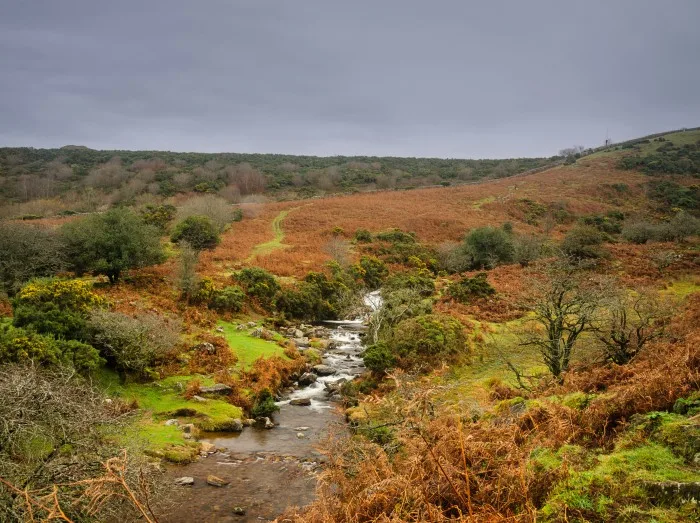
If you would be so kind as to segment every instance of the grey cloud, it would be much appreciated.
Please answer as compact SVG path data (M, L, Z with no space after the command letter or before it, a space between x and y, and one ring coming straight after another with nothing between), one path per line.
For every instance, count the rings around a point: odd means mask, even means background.
M667 2L630 0L574 2L536 0L483 2L398 0L339 2L318 0L286 1L202 1L168 0L101 2L86 0L7 0L0 5L0 145L60 146L72 142L100 148L281 152L307 154L386 154L420 156L481 157L548 155L570 144L596 145L608 130L615 140L699 123L700 36L696 28L700 6L695 0Z

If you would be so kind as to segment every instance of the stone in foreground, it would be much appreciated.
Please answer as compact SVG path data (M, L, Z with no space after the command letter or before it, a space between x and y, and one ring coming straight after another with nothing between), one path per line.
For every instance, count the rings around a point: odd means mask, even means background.
M177 478L174 482L175 484L179 486L190 486L194 485L194 479L193 477L189 477L185 476L187 477L183 477Z
M214 475L210 475L208 476L207 477L207 484L208 484L215 487L223 487L229 484L230 482Z

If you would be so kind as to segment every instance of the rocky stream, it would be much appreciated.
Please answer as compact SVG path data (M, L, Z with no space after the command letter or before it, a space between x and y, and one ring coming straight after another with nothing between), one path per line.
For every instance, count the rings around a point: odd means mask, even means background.
M302 353L309 349L309 334L327 339L328 347L322 355L322 362L299 377L296 386L281 392L277 404L280 408L270 423L259 423L235 433L209 433L202 439L202 458L188 465L173 467L167 472L175 484L178 506L165 521L174 523L211 522L249 522L272 521L289 507L307 505L315 498L316 476L323 466L324 456L318 449L319 444L332 433L341 433L347 430L342 414L338 408L339 390L343 383L353 379L363 372L361 331L365 329L365 318L341 321L326 322L321 326L292 329L289 333ZM372 312L381 306L381 298L377 291L365 295L365 303Z

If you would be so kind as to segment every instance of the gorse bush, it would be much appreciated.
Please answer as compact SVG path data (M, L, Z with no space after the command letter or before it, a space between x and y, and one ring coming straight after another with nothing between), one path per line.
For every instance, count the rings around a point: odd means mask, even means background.
M406 319L400 322L395 328L390 339L386 342L397 361L397 366L408 369L423 365L434 366L441 359L453 359L468 354L468 348L462 325L456 320L448 316L433 314Z
M370 290L375 290L379 288L388 275L389 271L385 263L376 257L368 256L363 256L358 264L352 265L351 271L355 279L362 282Z
M58 340L49 335L44 335L28 330L17 328L3 324L0 328L0 364L13 363L25 363L29 360L41 365L64 365L72 367L81 372L87 372L97 369L103 362L95 348L85 343L75 340Z
M15 297L13 301L13 324L18 327L26 327L41 333L69 339L85 339L86 319L91 310L105 305L105 301L92 291L92 283L84 280L38 279L26 284Z
M357 243L371 243L373 238L371 232L366 229L357 229L354 235L354 238Z
M388 277L383 286L388 293L399 289L408 288L412 289L424 297L429 297L433 295L435 291L435 284L433 275L427 269L422 269L404 272L395 273Z
M487 273L480 273L471 278L464 276L457 281L450 284L447 288L447 294L456 300L461 303L468 303L475 299L487 297L493 295L497 291L487 282Z
M243 307L246 296L242 289L237 286L227 286L222 289L213 291L213 292L208 304L210 308L214 309L220 312L239 312Z
M371 371L379 374L383 373L392 368L395 367L397 360L386 342L381 341L367 347L362 354L364 365Z
M276 295L280 289L279 284L274 276L269 272L257 267L243 269L234 275L234 279L240 283L248 296L257 300L260 305L268 309L272 307Z
M63 226L61 232L69 267L79 275L90 272L96 275L106 275L112 283L116 283L124 271L156 264L164 260L164 255L160 243L160 232L156 227L145 224L141 217L127 209L117 208L102 214L95 214Z
M175 206L167 204L163 204L161 205L148 205L140 211L144 223L151 225L157 228L162 232L165 232L169 224L175 217L177 210Z
M189 216L177 224L171 236L171 241L175 243L186 241L194 250L210 249L214 248L221 241L216 227L212 221L207 216Z

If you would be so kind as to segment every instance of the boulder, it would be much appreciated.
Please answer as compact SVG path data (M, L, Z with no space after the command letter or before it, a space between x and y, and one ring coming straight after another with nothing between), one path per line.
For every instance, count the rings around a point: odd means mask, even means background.
M195 350L195 351L211 355L216 354L216 347L212 344L208 342L204 342L199 344L192 348Z
M303 338L304 336L304 332L299 329L292 329L291 332L294 338Z
M295 399L292 399L289 404L295 406L307 406L311 405L311 400L308 398L299 398Z
M208 475L206 480L209 485L217 487L223 487L229 484L230 482L214 475Z
M270 429L274 428L274 424L270 419L269 417L264 417L260 416L262 417L257 417L255 420L255 426L259 428Z
M244 426L248 427L252 427L255 423L255 420L253 419L247 418L249 419L244 419L242 422Z
M308 347L310 346L310 342L309 338L305 337L301 337L297 338L294 338L293 341L298 348L303 348Z
M230 424L229 428L227 429L233 432L242 432L244 427L244 425L241 419L233 419Z
M306 426L298 426L300 427L295 427L294 430L298 432L305 431L309 430L310 428Z
M214 394L227 395L232 393L233 389L229 386L224 384L219 383L212 386L202 387L200 388L200 392L206 394Z
M242 507L234 507L232 511L234 515L241 516L247 515L246 514L246 510Z
M165 421L165 426L179 426L179 421L176 419L167 419L169 420Z
M301 432L297 433L296 437L299 439L301 439L305 438L305 434Z
M299 378L298 382L300 386L307 386L313 383L317 380L317 376L316 375L312 373L307 372L303 374Z
M336 373L336 370L331 367L327 365L320 364L312 367L312 371L318 375L321 376L327 376L332 375Z
M666 505L690 503L697 504L700 500L700 482L686 482L665 481L661 482L652 482L646 483L646 489L651 499L657 503Z
M328 394L332 394L339 393L341 390L343 385L348 382L346 378L342 378L334 382L329 382L325 383L325 389Z
M194 478L185 476L186 477L182 477L175 479L174 484L180 486L190 486L194 485Z
M203 403L207 402L207 399L197 395L192 396L192 400L196 402Z
M202 453L211 453L215 452L215 445L212 444L207 442L200 442L200 449Z

